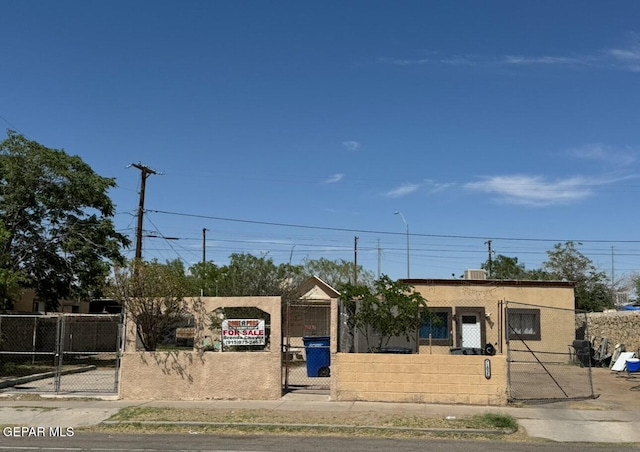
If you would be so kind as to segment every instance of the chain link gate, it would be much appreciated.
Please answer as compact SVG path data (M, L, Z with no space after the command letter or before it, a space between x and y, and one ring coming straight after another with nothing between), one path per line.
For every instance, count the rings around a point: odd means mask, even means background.
M121 315L52 314L54 315L0 315L0 392L10 392L53 393L58 394L81 393L85 394L100 393L118 394L118 377L123 338L123 319Z
M282 360L283 370L283 390L287 391L303 389L328 390L330 386L330 317L331 309L329 303L310 302L308 303L287 303L285 307L284 323L283 354Z
M582 359L575 349L576 338L576 325L581 324L584 339L589 337L586 328L586 312L513 302L505 302L505 317L507 352L509 401L555 401L560 400L594 398L591 361Z

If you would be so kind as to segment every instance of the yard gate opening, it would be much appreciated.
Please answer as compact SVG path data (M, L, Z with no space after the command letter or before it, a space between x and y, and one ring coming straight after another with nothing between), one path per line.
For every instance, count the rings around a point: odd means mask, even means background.
M552 401L574 399L594 398L591 363L590 359L583 359L579 350L576 352L575 343L590 337L586 326L586 312L541 306L508 301L505 305L505 330L507 350L508 396L510 401ZM576 319L584 318L584 337L576 337Z

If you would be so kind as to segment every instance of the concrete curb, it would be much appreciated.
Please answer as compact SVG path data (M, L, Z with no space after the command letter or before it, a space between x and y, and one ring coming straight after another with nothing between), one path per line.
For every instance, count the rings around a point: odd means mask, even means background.
M52 371L38 374L34 374L22 377L18 377L11 379L0 381L0 389L11 387L18 385L35 381L48 378L52 378L56 376L56 372ZM60 372L61 375L65 375L85 372L97 369L96 365L90 365L79 368L69 369L64 370Z

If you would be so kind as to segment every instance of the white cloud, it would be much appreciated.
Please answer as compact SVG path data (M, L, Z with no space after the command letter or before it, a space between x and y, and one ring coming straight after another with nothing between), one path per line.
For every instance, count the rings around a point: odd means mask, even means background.
M348 140L350 141L343 141L342 144L347 150L352 151L358 150L361 146L361 143L356 141Z
M475 191L491 194L508 203L538 207L557 205L565 205L585 199L593 194L593 187L613 182L613 181L575 177L550 181L538 176L512 175L514 176L499 176L487 177L480 181L465 184L465 188Z
M338 173L331 176L324 181L325 184L331 184L336 183L340 181L344 178L344 174L343 174Z
M390 58L380 57L378 60L383 63L391 64L396 65L402 66L419 65L431 63L434 61L428 58L414 59L408 59Z
M591 57L576 57L554 56L507 56L503 58L503 63L511 65L585 65L590 64L594 59Z
M615 48L607 49L604 53L620 66L634 72L640 72L640 44L636 41L638 40L637 36L633 36L633 42L627 46L622 48Z
M425 180L425 185L429 187L429 193L432 194L436 193L441 192L455 185L455 183L446 183L438 182L434 180L428 179L429 180Z
M640 35L630 34L625 45L616 48L594 49L591 53L567 55L453 55L438 56L436 52L432 52L432 58L402 58L382 57L377 59L381 63L402 66L409 66L430 64L431 65L444 65L457 67L478 66L509 66L532 67L536 66L553 67L595 67L615 69L636 72L640 72Z
M570 153L577 158L596 161L606 163L612 166L619 167L626 167L636 161L639 153L629 149L616 149L610 146L599 144L590 144L579 148L571 149Z
M406 183L402 185L385 193L385 197L397 198L406 196L415 192L420 188L420 184L410 183Z
M456 56L452 57L448 57L440 59L439 62L446 65L457 66L473 66L478 64L477 59L469 56Z

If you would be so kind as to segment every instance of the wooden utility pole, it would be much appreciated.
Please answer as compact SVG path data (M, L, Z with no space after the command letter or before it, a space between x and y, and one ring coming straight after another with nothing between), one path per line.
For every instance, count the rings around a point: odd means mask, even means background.
M377 278L380 279L381 273L381 263L382 251L380 247L380 241L378 238L377 256L378 260L377 271Z
M484 243L488 246L488 278L491 279L492 275L492 252L493 254L492 245L492 240L488 240L488 241Z
M135 260L142 260L142 247L143 225L144 206L145 200L146 180L149 175L157 174L157 172L139 163L136 164L129 165L140 170L141 172L141 185L139 203L137 223L136 239Z
M358 237L354 237L354 285L357 285L358 275L358 265L357 261L358 247Z
M202 251L202 260L203 266L206 262L206 233L207 229L203 227L202 232L203 236Z

